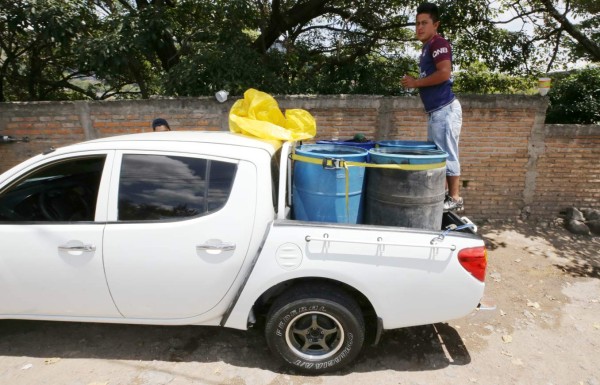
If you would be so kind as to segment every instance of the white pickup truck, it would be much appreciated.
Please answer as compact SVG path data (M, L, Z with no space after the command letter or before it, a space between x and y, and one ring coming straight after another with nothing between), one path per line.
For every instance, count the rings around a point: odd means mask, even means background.
M486 260L484 242L463 219L446 212L440 231L384 226L297 221L290 218L289 152L294 143L275 144L227 132L159 132L104 138L45 152L0 175L0 319L21 319L173 325L217 325L240 329L264 323L266 341L273 352L298 371L317 374L341 368L354 360L365 343L376 343L384 330L440 322L462 317L476 309L483 295ZM366 328L374 337L366 342Z

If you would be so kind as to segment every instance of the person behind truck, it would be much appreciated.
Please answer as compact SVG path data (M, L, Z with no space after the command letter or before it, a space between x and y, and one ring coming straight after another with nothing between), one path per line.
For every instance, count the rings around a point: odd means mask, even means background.
M463 201L459 191L460 167L458 146L462 122L462 109L452 90L451 72L452 68L452 53L450 43L439 35L437 31L440 25L438 8L436 4L430 3L422 3L417 9L416 24L416 36L423 44L419 64L420 74L418 79L408 75L404 76L401 81L402 85L407 88L418 88L420 96L428 116L428 140L433 142L448 154L446 165L446 179L448 191L444 204L444 211L459 210L463 209Z
M152 125L153 131L159 132L160 131L171 131L170 127L168 123L165 119L161 118L157 118L152 121Z

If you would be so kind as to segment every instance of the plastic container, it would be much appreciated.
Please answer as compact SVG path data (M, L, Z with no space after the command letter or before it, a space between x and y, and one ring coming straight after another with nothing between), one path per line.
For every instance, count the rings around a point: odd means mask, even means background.
M422 170L412 170L369 168L367 172L368 183L366 188L365 209L365 223L369 224L440 230L442 223L446 173L445 161L448 155L442 150L419 150L396 147L381 147L370 150L371 162L379 164L404 164L430 166L433 168Z
M391 140L387 140L383 141L378 141L377 144L378 147L397 147L411 149L437 149L437 145L433 142L425 141L413 141Z
M369 149L375 148L377 143L373 141L363 142L358 142L351 140L321 140L316 142L318 144L341 145L361 148L367 150L371 150ZM370 156L367 154L366 162L370 162Z
M373 163L382 164L431 164L445 162L448 155L445 151L434 149L420 149L396 147L379 147L369 151L369 153Z
M377 143L373 141L362 142L358 142L351 140L320 140L315 143L319 144L340 145L342 145L362 148L363 149L368 150L375 147Z
M325 168L320 164L315 164L295 160L293 174L293 214L295 219L299 220L342 223L362 223L363 211L363 194L365 178L365 167L350 167L348 171L349 187L346 193L346 173L344 169ZM341 145L323 144L306 144L296 149L296 154L318 159L324 159L329 158L360 162L366 162L368 151L362 148ZM348 198L348 210L346 206L346 194Z

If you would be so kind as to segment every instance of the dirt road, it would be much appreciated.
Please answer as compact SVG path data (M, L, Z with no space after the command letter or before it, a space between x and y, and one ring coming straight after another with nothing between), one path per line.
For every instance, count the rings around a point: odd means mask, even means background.
M208 327L167 327L12 321L0 321L0 385L76 385L285 384L483 384L600 385L600 238L573 236L559 226L528 223L485 224L480 230L489 247L489 265L487 277L487 294L496 300L497 310L490 312L477 312L453 322L386 332L379 346L366 348L355 364L343 372L319 377L306 377L287 371L272 359L259 329L248 332Z

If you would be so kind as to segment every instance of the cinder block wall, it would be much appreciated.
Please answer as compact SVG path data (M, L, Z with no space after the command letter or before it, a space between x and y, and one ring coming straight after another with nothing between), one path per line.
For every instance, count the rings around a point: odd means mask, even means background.
M462 168L462 194L466 202L465 214L475 219L513 219L521 217L548 219L557 215L560 210L568 206L600 208L600 126L543 126L547 103L545 98L534 96L466 96L460 97L463 109L463 126L460 145ZM84 140L120 134L151 131L150 123L156 116L166 118L174 130L228 130L227 116L234 99L221 104L212 98L182 98L127 101L0 103L0 135L30 138L28 143L0 143L0 172L51 146L60 146ZM282 109L303 108L312 113L317 122L318 132L315 139L348 139L358 132L374 140L398 139L403 140L426 140L426 118L419 97L342 96L275 96Z

